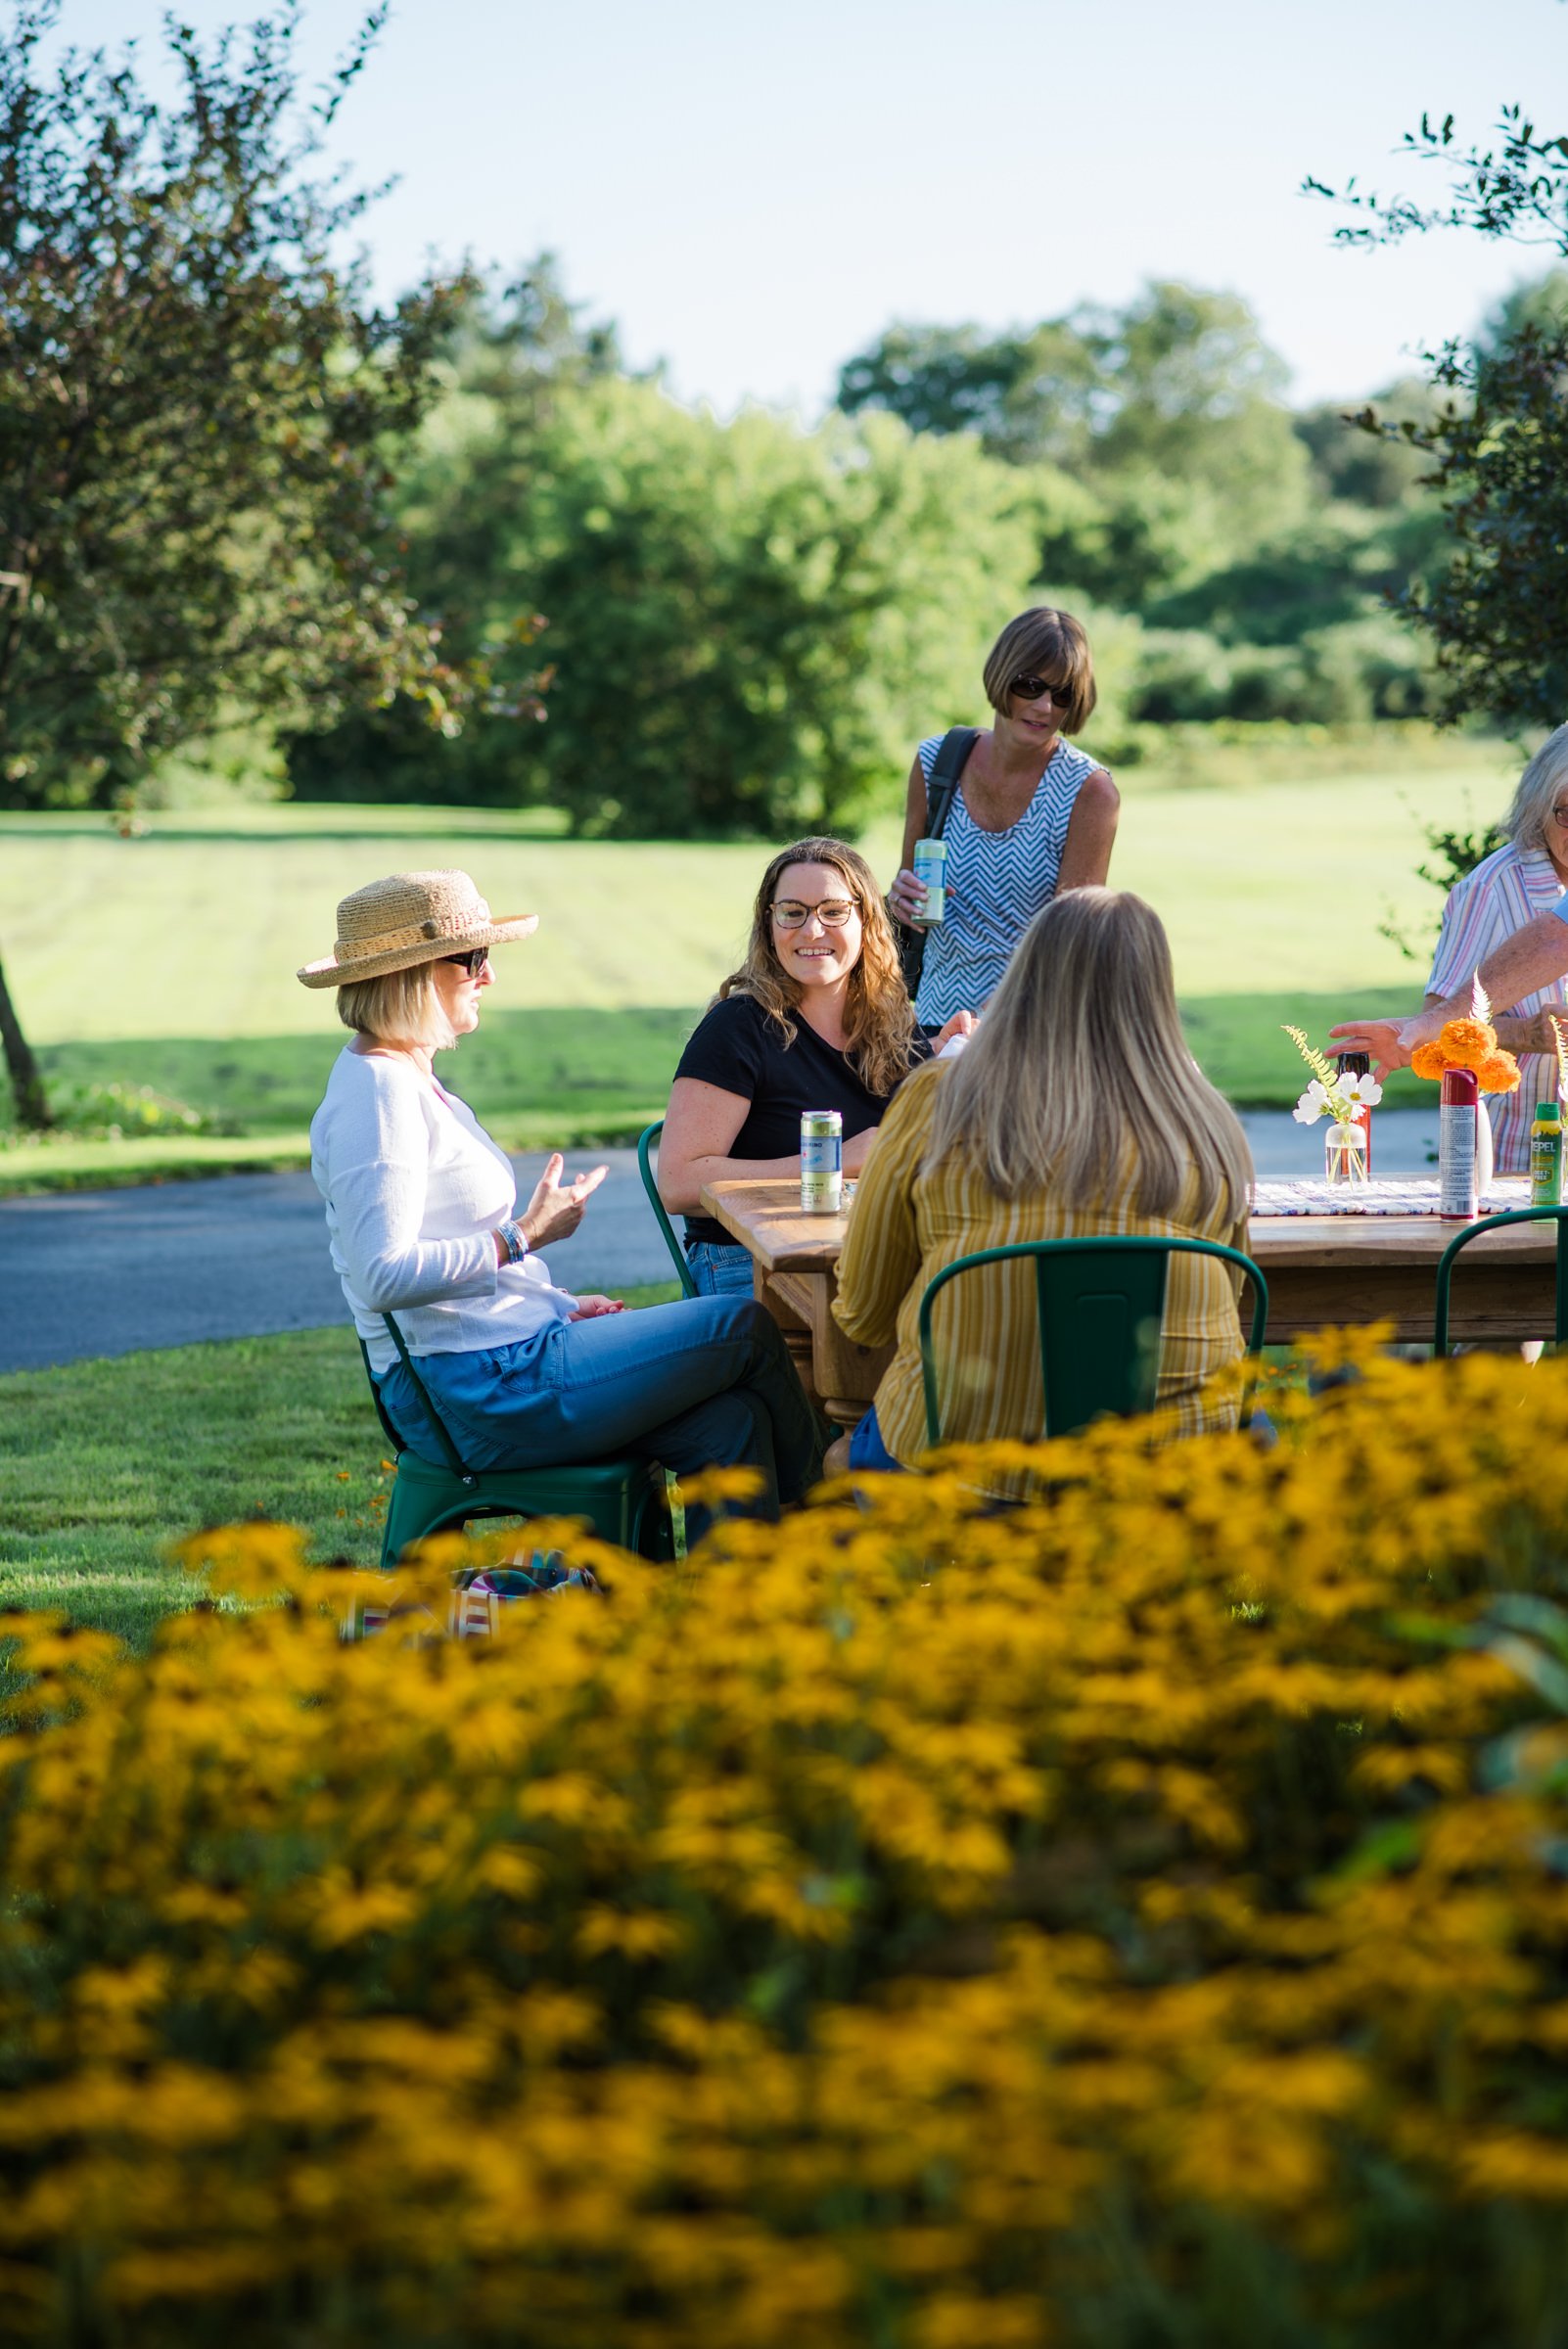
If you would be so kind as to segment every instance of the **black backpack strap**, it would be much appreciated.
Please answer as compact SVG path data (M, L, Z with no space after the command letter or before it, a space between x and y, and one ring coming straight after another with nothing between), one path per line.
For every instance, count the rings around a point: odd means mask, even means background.
M980 729L959 726L948 729L942 740L927 785L927 813L922 837L935 839L943 836L964 766L980 735Z

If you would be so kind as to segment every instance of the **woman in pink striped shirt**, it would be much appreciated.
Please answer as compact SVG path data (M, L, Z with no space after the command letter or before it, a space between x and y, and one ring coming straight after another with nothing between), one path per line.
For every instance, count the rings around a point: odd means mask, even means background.
M1426 997L1428 1007L1466 990L1475 971L1504 942L1540 914L1554 908L1568 887L1568 723L1554 730L1525 768L1502 827L1506 843L1456 884L1447 900ZM1498 1174L1528 1172L1529 1132L1537 1101L1557 1096L1558 1075L1549 1028L1542 1015L1548 1007L1568 1012L1560 986L1523 996L1514 1005L1494 1004L1494 1012L1530 1024L1517 1093L1497 1096L1491 1104Z

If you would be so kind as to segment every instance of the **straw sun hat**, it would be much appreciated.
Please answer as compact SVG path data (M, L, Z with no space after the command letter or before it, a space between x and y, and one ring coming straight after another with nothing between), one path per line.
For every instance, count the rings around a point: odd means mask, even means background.
M395 874L370 884L340 901L337 919L338 935L333 954L299 969L298 977L307 988L337 987L440 959L444 955L528 938L537 926L537 916L532 914L494 920L470 876L459 870L430 870Z

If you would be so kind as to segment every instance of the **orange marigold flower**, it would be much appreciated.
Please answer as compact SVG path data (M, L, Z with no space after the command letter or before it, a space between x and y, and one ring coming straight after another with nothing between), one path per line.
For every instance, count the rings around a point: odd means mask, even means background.
M1435 1040L1415 1045L1411 1058L1411 1071L1418 1078L1434 1081L1441 1080L1447 1063L1445 1053Z
M1477 1069L1478 1082L1481 1091L1487 1093L1505 1093L1517 1090L1520 1082L1520 1072L1514 1055L1504 1049L1498 1049L1486 1056Z
M1488 1024L1469 1017L1449 1021L1443 1028L1437 1040L1448 1065L1479 1070L1484 1060L1498 1049L1496 1031Z

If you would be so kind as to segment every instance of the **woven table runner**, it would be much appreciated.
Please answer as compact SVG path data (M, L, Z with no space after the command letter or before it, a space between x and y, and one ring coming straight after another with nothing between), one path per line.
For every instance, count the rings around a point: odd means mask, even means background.
M1329 1186L1323 1179L1257 1180L1252 1189L1254 1217L1291 1217L1335 1215L1400 1217L1424 1216L1436 1218L1439 1213L1439 1184L1435 1178L1373 1178L1363 1185ZM1522 1177L1497 1177L1477 1210L1482 1216L1529 1206L1529 1180Z

